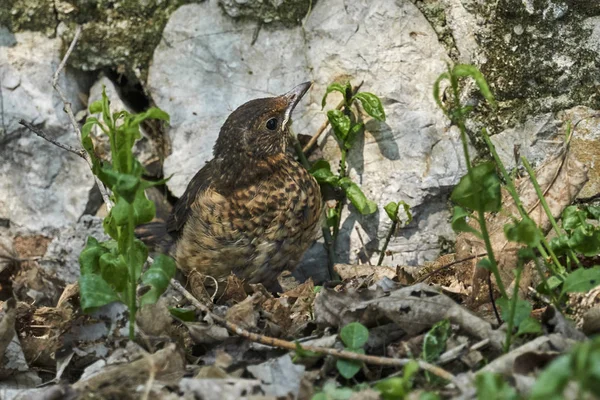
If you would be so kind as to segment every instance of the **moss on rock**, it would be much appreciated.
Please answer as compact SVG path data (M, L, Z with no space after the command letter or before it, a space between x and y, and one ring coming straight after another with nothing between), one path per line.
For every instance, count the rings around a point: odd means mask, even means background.
M305 17L316 0L219 0L219 4L229 16L236 18L249 18L256 19L264 23L279 22L286 24L297 24Z

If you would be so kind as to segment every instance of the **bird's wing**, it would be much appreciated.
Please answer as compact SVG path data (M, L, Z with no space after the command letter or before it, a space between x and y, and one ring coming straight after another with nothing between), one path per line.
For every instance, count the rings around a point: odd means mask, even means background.
M199 171L196 174L189 183L184 193L179 199L175 205L172 212L167 221L167 231L172 235L176 237L180 236L182 230L191 212L192 205L198 196L210 186L212 180L213 170L213 165L214 161L210 161Z

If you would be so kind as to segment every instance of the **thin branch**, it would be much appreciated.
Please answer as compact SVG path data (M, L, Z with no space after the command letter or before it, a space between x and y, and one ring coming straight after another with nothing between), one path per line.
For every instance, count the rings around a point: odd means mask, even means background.
M459 264L476 258L483 257L487 255L487 253L483 253L471 256L448 263L441 266L423 276L422 276L415 280L414 284L422 282L434 275L444 270L445 269L457 264Z
M68 49L60 63L58 68L53 76L52 85L64 104L64 110L67 114L72 125L77 135L78 141L81 136L81 132L73 112L71 104L67 99L64 93L59 86L59 78L60 74L64 68L81 35L82 28L79 24L75 31L74 37ZM113 205L109 196L108 191L104 185L94 173L94 178L95 182L98 187L104 202L109 212ZM83 156L87 162L91 169L93 164L89 154L83 151ZM50 142L64 149L66 145L59 145L51 140ZM45 136L44 139L49 140Z
M329 124L329 120L328 119L324 122L316 133L302 149L305 154L316 144L320 136L327 128ZM353 95L355 95L362 86L365 81L361 81L353 90ZM336 107L337 110L341 110L346 102L342 101Z
M86 154L83 149L77 149L67 144L64 144L49 136L42 130L29 123L22 119L19 119L18 123L31 131L40 137L56 146L74 154L82 158L87 161Z
M226 327L229 331L252 341L266 345L294 351L298 350L299 344L288 341L250 332L229 321L224 318L212 313L210 309L199 301L190 293L176 280L171 279L171 286L181 293L190 303L203 312L208 314L212 319L220 325ZM307 351L330 355L339 358L360 361L370 364L391 367L402 367L412 361L411 359L405 359L382 357L365 355L338 349L307 345L302 345L301 348ZM449 372L441 368L426 362L420 360L416 360L420 368L444 379L453 382L460 389L460 385L456 380L455 376Z

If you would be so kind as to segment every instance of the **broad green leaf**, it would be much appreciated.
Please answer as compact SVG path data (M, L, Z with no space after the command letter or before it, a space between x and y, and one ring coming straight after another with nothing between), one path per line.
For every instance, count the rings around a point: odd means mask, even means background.
M386 118L383 106L378 96L368 92L358 92L353 98L360 100L365 111L369 115L375 119L383 122Z
M487 212L496 212L500 210L501 206L501 190L500 181L495 170L495 165L491 162L486 162L472 168L473 182L471 182L470 174L463 176L458 184L454 189L451 196L452 201L461 206L467 208L474 210L481 210Z
M159 254L154 261L150 268L142 275L142 282L147 285L150 285L150 289L140 298L140 305L142 306L146 304L154 304L166 289L168 286L171 279L174 275L176 271L176 265L174 259L163 254Z
M325 160L319 160L310 167L310 172L317 181L317 182L322 184L325 183L330 184L336 187L339 180L338 176L335 176L331 170L330 164Z
M535 318L529 317L521 322L518 327L518 331L516 335L518 336L526 334L541 334L542 332L541 324Z
M398 217L398 214L399 206L397 202L389 202L384 208L387 214L391 221L397 221Z
M369 332L367 328L363 325L357 322L352 322L343 327L340 332L340 337L345 346L349 348L359 348L363 347L366 343L369 336Z
M515 400L519 399L516 390L509 385L501 375L489 372L484 372L476 375L475 384L476 382L477 396L477 400Z
M326 99L329 93L336 91L341 93L345 101L347 101L347 96L346 98L348 87L350 91L350 93L352 93L352 89L350 84L348 81L345 85L338 83L333 83L328 86L322 100L322 109L325 107L326 103Z
M549 244L554 253L558 255L562 255L564 254L570 249L569 244L569 237L566 235L559 235L561 236L553 237L549 242Z
M358 185L351 181L349 177L345 177L339 180L339 184L344 190L348 198L352 204L361 214L366 215L371 214L377 211L377 205L372 200L368 200Z
M443 320L436 323L425 335L423 343L422 357L425 361L430 362L436 361L445 350L447 341L450 333L450 325L449 320Z
M600 229L594 227L588 224L587 226L578 226L573 232L568 242L569 247L577 252L589 257L595 256L600 253Z
M476 229L469 225L466 218L471 218L471 214L463 208L458 206L454 206L454 209L451 222L452 229L456 232L467 232L471 233L477 237L482 238L480 232Z
M587 216L589 219L600 220L600 206L587 206L586 208Z
M85 247L80 254L79 259L81 275L92 274L100 274L100 264L99 262L100 258L103 254L108 252L108 249L107 249L93 237L89 236Z
M453 68L452 73L453 75L461 77L469 77L473 78L478 86L480 91L492 108L496 109L497 107L495 100L483 75L475 66L471 65L462 64L458 64Z
M586 217L586 212L579 210L577 206L570 206L566 207L562 214L562 228L568 231L572 231L582 225L586 225L585 221Z
M361 368L363 363L360 361L353 360L337 359L336 366L339 372L344 378L349 379L353 377L359 372ZM360 354L366 354L363 348L357 349L348 348L345 350Z
M530 395L529 400L556 400L563 399L563 392L567 385L569 380L573 373L570 363L570 355L564 355L554 360L549 366L544 369L537 379Z
M330 123L333 129L335 135L338 140L343 143L346 141L351 124L350 118L341 111L342 110L331 110L327 112L327 116Z
M104 281L111 285L115 288L116 292L120 293L124 291L129 281L128 274L128 267L123 255L116 254L111 252L107 252L102 255L99 260L101 272L101 275Z
M505 224L504 229L505 235L508 240L525 244L532 247L536 247L540 242L542 238L540 231L534 221L527 217L526 217L515 224Z
M170 314L182 321L189 322L193 322L197 320L195 310L182 308L171 307L169 310Z
M530 317L532 309L532 305L528 302L521 299L517 299L516 306L514 314L513 325L519 327L521 323ZM511 301L505 297L501 297L496 301L501 310L502 319L508 322L510 319L510 313Z
M88 274L80 276L79 280L80 300L82 310L86 313L90 312L97 308L119 300L118 296L111 287L100 275L94 274Z
M346 140L344 143L345 148L348 150L352 148L357 139L359 134L362 130L364 128L364 124L362 123L355 123L357 124L352 125L349 131L348 132Z
M562 293L586 292L600 285L600 266L595 266L588 269L580 268L570 273L566 278L563 287Z

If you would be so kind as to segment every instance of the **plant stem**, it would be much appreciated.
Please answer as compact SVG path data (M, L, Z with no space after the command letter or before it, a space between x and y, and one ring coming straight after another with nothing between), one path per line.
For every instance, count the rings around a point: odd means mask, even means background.
M129 339L133 341L135 338L135 327L137 307L136 300L136 296L137 278L134 263L131 256L133 254L134 232L135 228L134 217L134 207L130 203L128 212L127 235L127 245L128 247L126 252L129 275Z
M335 280L339 278L333 267L335 263L335 253L334 242L329 227L325 226L322 229L324 240L324 244L328 254L328 269L329 275L331 280Z
M450 74L454 97L456 102L456 107L458 115L457 121L459 126L465 159L469 178L471 182L475 182L468 149L468 144L466 132L466 128L464 123L465 117L462 111L462 106L460 100L460 96L458 92L458 83L455 75ZM484 208L479 207L477 211L481 234L483 238L490 263L491 270L494 275L497 284L500 291L503 296L508 298L502 281L499 272L486 224Z
M535 173L533 169L525 156L521 157L523 164L529 175L539 200L547 215L551 224L557 235L561 236L561 232L553 215L548 205L544 195L535 176ZM576 256L570 248L567 252L567 254L572 261L580 267L581 267L581 264ZM555 258L557 263L560 266L557 259L549 245L550 244L544 243L554 260Z
M398 222L397 218L396 220L393 221L391 226L386 237L384 244L381 250L380 256L378 261L377 266L381 266L383 262L385 255L386 250L393 234L396 230Z
M510 315L508 321L507 320L508 325L506 333L506 339L504 348L504 352L507 353L510 347L511 343L512 336L512 332L514 325L514 320L516 309L520 279L523 268L522 262L523 261L519 260L519 265L516 269L515 274L515 283L513 293L510 304Z

